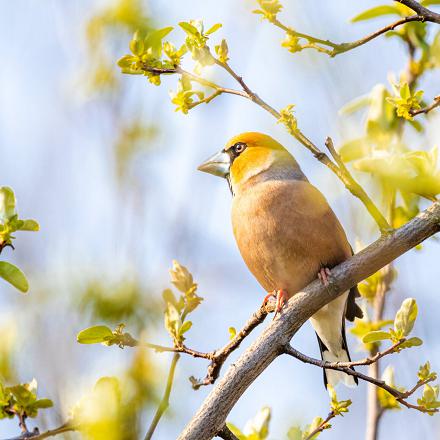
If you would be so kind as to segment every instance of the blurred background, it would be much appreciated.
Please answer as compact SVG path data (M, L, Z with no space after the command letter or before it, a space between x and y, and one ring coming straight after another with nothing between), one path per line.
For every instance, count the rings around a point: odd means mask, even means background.
M223 96L184 115L174 111L167 92L176 88L176 77L165 77L160 87L151 86L145 77L122 75L115 61L127 52L129 40L136 29L160 28L191 19L202 18L208 27L219 21L224 26L212 39L228 38L231 64L257 93L278 109L295 102L299 126L319 147L330 134L337 145L364 130L365 114L345 117L337 113L348 102L371 91L376 84L388 84L388 73L399 73L406 65L405 50L398 40L382 38L334 59L310 50L293 55L280 46L283 34L251 12L257 6L252 0L213 2L195 0L166 2L134 0L45 1L2 2L0 51L3 60L0 72L0 136L1 184L11 186L17 195L20 217L38 219L41 232L17 235L15 253L6 248L3 256L22 267L30 279L30 293L23 296L7 284L0 282L0 369L4 383L27 382L36 377L41 394L54 400L55 406L28 425L49 428L64 422L72 408L102 376L117 376L129 384L140 437L144 435L162 394L171 356L142 350L77 344L75 335L86 326L103 323L113 328L123 321L131 334L165 345L171 344L163 323L162 290L170 286L168 271L174 258L191 270L204 302L192 315L193 327L187 336L187 346L203 351L211 351L227 342L229 325L239 328L261 303L264 293L243 263L233 240L229 214L231 198L226 182L196 171L197 165L222 147L228 138L242 131L264 131L279 140L295 155L309 179L324 193L344 226L352 244L368 244L378 236L365 208L343 188L337 178L291 138L288 133L260 108L236 96ZM241 427L265 405L273 408L269 439L284 439L290 426L309 423L314 416L328 414L328 398L319 369L282 356L262 374L233 409L228 420ZM440 342L437 335L440 298L435 277L439 259L439 243L430 239L421 250L404 254L396 264L399 276L388 299L385 316L392 318L404 297L416 297L420 316L413 333L424 339L424 345L393 357L397 385L413 385L418 366L429 359L435 371L440 367ZM299 30L338 42L352 41L390 22L387 17L371 22L352 24L348 20L363 10L381 2L339 0L331 2L316 0L305 2L284 2L283 21ZM204 377L207 362L181 356L169 408L157 430L155 439L175 439L212 387L192 391L188 376ZM440 419L407 410L387 412L381 424L381 438L440 438ZM334 421L333 428L322 434L323 439L363 438L365 425L366 387L362 382L356 390L338 389L339 397L354 400L349 414ZM432 148L440 137L440 116L432 115L423 135L408 137L417 149ZM293 339L294 347L316 358L320 355L312 327L307 323ZM438 71L425 75L422 86L428 98L440 93ZM0 438L8 438L20 433L16 421L0 421ZM203 74L226 86L236 86L216 68L206 68ZM352 358L364 357L358 340L349 334ZM183 32L176 28L170 36L177 43L184 41ZM264 324L245 341L239 353L262 331ZM369 175L358 175L365 186L371 184Z

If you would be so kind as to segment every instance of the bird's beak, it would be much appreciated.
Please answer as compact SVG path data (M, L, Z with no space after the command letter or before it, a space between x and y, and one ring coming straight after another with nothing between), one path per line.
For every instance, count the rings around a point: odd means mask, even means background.
M230 156L226 152L222 151L217 153L201 164L198 168L198 170L215 175L221 177L226 178L230 171L230 167L231 163Z

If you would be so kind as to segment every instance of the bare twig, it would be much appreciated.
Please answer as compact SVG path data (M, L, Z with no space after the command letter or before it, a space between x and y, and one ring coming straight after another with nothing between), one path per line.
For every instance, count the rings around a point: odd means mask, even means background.
M424 240L440 231L440 202L436 202L402 227L381 238L346 261L332 269L332 276L328 287L323 286L319 281L315 281L293 296L288 302L279 317L271 322L253 344L245 350L217 383L200 408L179 436L179 440L209 440L222 428L229 413L246 390L261 373L282 353L285 346L304 323L308 319L322 307L359 282L377 271Z
M212 353L212 361L208 368L207 374L203 380L198 380L193 377L189 378L194 389L198 389L202 386L206 385L213 384L218 377L222 366L230 354L239 347L241 343L252 331L256 327L264 321L268 313L274 309L274 305L269 303L268 305L261 307L257 312L256 311L246 323L242 330L238 332L232 340L222 348L213 352Z
M253 330L256 327L264 321L268 313L272 312L275 306L272 302L268 302L252 315L240 331L222 348L209 352L200 352L192 349L182 344L174 347L168 347L139 341L134 338L128 333L122 334L117 344L121 347L143 347L153 349L158 352L170 352L186 354L196 358L203 358L211 361L207 371L205 378L201 380L191 377L190 380L194 389L198 389L202 386L213 384L218 377L222 366L231 353L239 347L241 343Z
M419 405L414 405L406 401L417 389L429 382L430 382L436 379L434 377L418 382L410 391L402 392L392 387L382 380L368 376L352 369L351 366L362 365L368 365L374 362L370 359L366 359L358 362L330 362L324 361L310 357L299 352L289 345L284 346L284 353L285 353L300 360L305 363L311 364L326 369L331 369L340 371L368 382L378 387L382 388L392 395L400 403L409 408L416 409L425 413L439 412L437 409L427 409L426 407ZM396 343L393 347L394 352L396 349ZM403 340L397 346L404 342ZM383 353L381 357L386 356Z
M162 416L165 412L169 406L169 399L171 392L174 379L175 370L181 354L175 353L173 356L167 380L166 388L163 396L161 402L160 402L153 419L147 433L146 434L144 440L149 440L151 439L158 424Z
M329 40L320 39L304 33L298 32L282 23L277 19L271 21L273 24L292 36L305 39L313 44L301 46L301 49L312 48L324 53L325 53L331 57L334 57L340 54L350 51L363 45L383 34L393 30L398 27L407 23L417 21L421 22L428 21L434 21L432 20L428 20L425 16L420 14L407 17L396 21L356 41L343 43L335 43Z
M39 432L38 428L36 428L31 432L24 433L20 436L8 439L6 440L43 440L47 438L59 435L67 432L76 431L78 428L70 422L67 422L59 427L51 430L46 431L42 433Z
M433 102L429 105L423 108L416 110L410 110L410 114L413 116L415 116L421 114L427 114L434 109L440 106L440 95L435 97L434 98Z
M216 436L223 439L224 440L238 440L238 439L229 428L225 425L217 434Z

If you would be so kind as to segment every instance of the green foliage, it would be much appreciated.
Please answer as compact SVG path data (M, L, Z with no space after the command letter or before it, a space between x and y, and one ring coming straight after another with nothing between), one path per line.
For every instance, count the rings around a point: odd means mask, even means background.
M409 83L405 82L401 84L393 87L395 92L396 96L390 97L386 100L391 103L396 109L397 115L411 121L413 120L413 116L411 112L417 110L421 109L421 102L424 92L420 90L415 92L410 91Z
M215 46L215 51L220 62L222 63L226 63L229 59L228 55L229 53L229 49L227 43L225 39L222 39L220 44Z
M370 303L373 302L377 294L379 288L387 281L390 285L396 277L397 273L394 269L390 279L386 280L385 281L385 277L389 278L388 270L380 270L375 273L361 282L358 286L359 291L362 297L368 300Z
M396 409L400 409L401 406L394 396L393 396L387 391L382 388L377 388L377 395L379 403L382 408L391 410ZM382 379L385 383L393 388L397 388L395 384L394 377L394 368L390 366L387 366L382 375ZM404 391L401 388L400 391Z
M310 425L307 425L303 431L300 426L294 426L289 429L287 436L289 440L315 440L321 433L321 432L332 427L329 420L337 416L343 416L343 414L349 412L349 407L352 403L351 400L338 400L337 395L334 389L331 385L327 386L330 398L330 405L331 411L327 419L325 420L321 417L315 417Z
M330 428L333 426L329 423L322 423L325 421L320 417L315 417L309 426L307 425L303 432L299 426L294 426L290 428L287 434L288 440L313 440L319 437L322 431ZM319 426L320 430L318 431L311 437L310 436Z
M20 384L8 387L6 387L0 383L0 419L7 418L12 418L15 416L25 419L26 418L36 418L39 410L49 408L53 406L53 403L50 399L37 397L37 382L34 378L30 383Z
M132 418L126 419L129 410L124 404L122 394L122 389L119 380L113 377L104 377L98 380L92 392L82 398L72 412L73 423L78 426L81 433L85 439L94 440L119 440L122 438L128 438L127 434L133 431L133 427L129 427L128 422Z
M109 341L113 339L114 335L112 331L109 327L101 325L93 326L83 330L78 333L77 338L77 342L84 344L89 344L104 343Z
M418 312L418 308L415 299L412 298L408 298L403 301L401 306L397 312L394 321L394 328L390 328L389 331L385 331L379 330L371 331L364 335L362 339L364 343L375 343L384 340L391 340L394 344L406 339L397 349L398 350L415 346L419 346L423 343L421 339L417 337L406 338L412 331Z
M280 118L278 119L278 123L280 123L284 125L291 134L295 133L297 130L297 120L294 114L294 109L295 105L293 104L289 104L280 111Z
M440 408L440 401L438 401L439 391L439 385L433 386L427 383L425 383L422 395L423 396L417 400L418 404L424 407L429 410L432 410ZM418 375L419 382L433 381L437 379L437 374L431 371L430 363L427 362L419 368ZM435 412L428 412L428 414L433 415Z
M339 415L343 416L343 413L347 413L349 411L348 408L351 404L351 400L343 400L339 401L337 397L337 395L334 389L331 385L327 385L329 386L327 387L331 400L330 406L332 411L335 415Z
M12 234L18 231L39 231L39 224L33 219L25 220L19 219L16 209L16 201L14 193L12 189L8 187L0 187L0 249L6 245L10 245L15 238Z
M438 400L439 394L439 385L431 386L429 383L424 386L422 397L417 400L417 403L422 406L429 410L434 410L440 408L440 401ZM434 411L427 413L430 415L434 415Z
M180 22L179 26L183 29L186 34L185 44L192 56L192 60L196 61L195 72L201 72L202 68L206 66L213 65L215 62L215 58L213 57L207 44L210 35L222 27L220 23L213 25L209 30L205 32L203 22L200 20L192 20L188 22Z
M15 287L22 292L25 293L29 290L29 285L25 275L19 268L12 264L5 261L0 261L0 277Z
M259 5L261 9L254 10L253 13L261 15L263 19L273 22L277 18L277 14L281 11L283 7L281 3L277 0L257 0Z
M300 38L297 36L292 32L287 32L285 36L285 39L282 41L281 46L286 48L290 53L294 53L299 52L304 49L303 48L303 47L300 43Z
M186 317L199 306L203 298L197 295L197 284L194 282L193 277L186 267L174 260L172 269L170 270L171 282L177 288L180 294L177 299L171 289L166 289L163 293L163 298L166 304L165 317L165 327L172 338L175 345L180 346L185 339L184 335L192 326L192 321L186 321Z
M249 420L242 431L234 425L228 422L227 425L228 427L239 440L264 440L268 438L269 432L269 425L271 417L271 410L267 407L263 407L256 415L253 419Z
M237 331L235 327L229 327L228 332L229 330L229 338L230 340L234 339L237 333Z
M365 350L369 352L374 352L379 345L378 341L374 342L365 342L364 337L369 333L377 331L384 327L393 323L392 319L390 320L370 321L366 315L364 319L356 319L354 324L350 331L353 334L359 338L363 342Z
M384 6L379 6L371 8L363 12L352 18L351 22L356 22L373 19L378 17L390 15L394 15L401 16L401 11L396 7L389 5L382 5Z
M23 220L19 218L16 209L16 201L14 193L12 189L8 187L0 187L0 254L6 246L11 246L15 236L11 235L18 231L39 231L39 224L33 219ZM29 288L28 282L22 271L14 265L5 261L0 261L0 277L11 284L23 293L27 292Z
M425 364L420 366L418 373L418 379L421 381L431 380L435 380L437 378L437 374L435 372L431 372L431 367L429 362L428 360Z
M193 90L191 81L187 76L183 75L178 82L178 87L176 92L170 92L171 102L176 106L175 110L176 112L180 111L185 114L195 105L194 96L197 96L198 100L197 102L201 102L204 98L204 93L200 91Z
M145 75L153 85L160 85L161 82L159 73L155 73L153 69L171 69L176 66L171 61L175 62L177 58L175 57L171 60L161 60L163 49L162 41L173 29L172 26L149 32L144 38L139 31L136 32L129 44L131 55L126 55L119 59L118 64L124 74L138 74Z

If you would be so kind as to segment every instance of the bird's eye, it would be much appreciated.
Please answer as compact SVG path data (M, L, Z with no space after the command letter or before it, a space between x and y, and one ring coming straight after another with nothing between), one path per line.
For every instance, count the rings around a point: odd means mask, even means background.
M245 150L246 146L246 144L244 143L238 143L234 145L233 149L235 154L239 154L243 152Z

